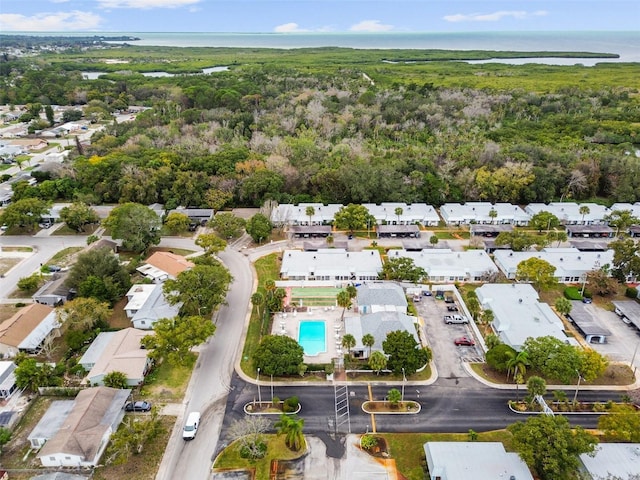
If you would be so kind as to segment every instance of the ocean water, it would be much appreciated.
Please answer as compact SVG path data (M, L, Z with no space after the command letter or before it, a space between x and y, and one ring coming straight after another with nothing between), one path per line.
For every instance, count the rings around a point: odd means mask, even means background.
M433 49L458 50L564 51L614 53L620 55L619 59L604 60L609 61L640 62L640 32L491 32L447 33L288 33L284 34L270 33L247 34L237 33L145 33L128 32L123 34L134 36L142 40L129 43L134 45L192 47L253 47L289 49L294 48L323 47L331 46L364 49Z
M127 35L141 39L127 43L134 45L151 46L196 47L240 47L288 49L331 46L362 49L418 49L528 51L560 51L610 53L621 55L619 59L601 59L608 62L640 62L640 31L633 32L475 32L453 33L257 33L203 33L121 32L96 32L54 33L61 36L104 35ZM13 32L32 35L52 35L51 31L45 33Z

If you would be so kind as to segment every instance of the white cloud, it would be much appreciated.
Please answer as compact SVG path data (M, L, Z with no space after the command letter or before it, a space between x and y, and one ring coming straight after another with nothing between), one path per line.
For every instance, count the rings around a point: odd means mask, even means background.
M499 21L505 18L524 19L539 16L546 16L548 12L541 10L533 12L521 11L500 11L484 14L477 13L448 15L443 17L447 22L492 22Z
M393 30L394 26L380 23L380 20L364 20L360 22L351 26L349 30L355 32L384 32Z
M294 22L289 22L291 23L287 23L279 25L274 28L274 32L279 33L290 33L303 32L307 32L310 30L300 28L298 24Z
M53 3L66 3L70 1L71 0L49 0Z
M0 14L0 30L9 31L59 31L89 30L96 29L102 21L101 17L90 12L76 11L69 12L42 13L31 16L27 16L19 14Z
M177 8L196 4L201 2L201 0L98 0L99 6L106 9L121 8L145 9L160 8Z

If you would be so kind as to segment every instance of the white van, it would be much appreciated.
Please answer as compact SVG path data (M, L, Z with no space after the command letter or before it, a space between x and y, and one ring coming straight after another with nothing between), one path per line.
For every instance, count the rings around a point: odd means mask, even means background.
M188 416L185 424L183 430L183 440L190 440L194 439L197 433L198 428L200 421L200 412L191 412Z

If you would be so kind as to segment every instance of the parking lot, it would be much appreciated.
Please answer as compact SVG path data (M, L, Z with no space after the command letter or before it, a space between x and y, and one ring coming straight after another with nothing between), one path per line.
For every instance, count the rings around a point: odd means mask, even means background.
M452 378L469 377L462 366L462 361L482 361L483 356L476 340L476 346L454 346L454 340L465 335L475 339L473 331L468 324L456 324L446 325L443 319L445 315L455 314L464 315L463 311L455 312L447 312L448 304L434 296L422 296L420 302L414 302L420 316L424 319L425 327L425 335L433 352L434 361L437 368L439 377ZM456 305L462 310L456 300Z

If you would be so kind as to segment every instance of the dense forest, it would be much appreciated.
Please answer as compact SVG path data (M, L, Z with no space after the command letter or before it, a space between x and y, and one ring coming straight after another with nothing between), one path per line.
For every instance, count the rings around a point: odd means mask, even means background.
M4 57L0 63L0 104L80 105L88 119L110 122L80 153L75 149L70 161L57 170L38 174L43 181L36 187L20 186L16 198L33 196L51 200L76 198L91 203L135 202L220 208L238 205L258 206L268 198L283 203L310 201L349 203L396 201L440 204L450 201L480 200L525 203L562 199L633 202L640 199L640 159L635 153L640 147L640 64L602 63L594 67L572 66L476 64L444 60L441 52L328 49L278 51L254 49L185 49L121 47L78 54L53 54L25 59ZM185 72L216 65L228 65L230 70L208 75L183 74L164 78L144 77L142 71ZM154 107L136 116L135 121L117 124L110 121L113 110L125 110L131 105ZM81 71L91 70L109 72L96 80L84 80ZM122 60L125 64L104 63L106 58Z

